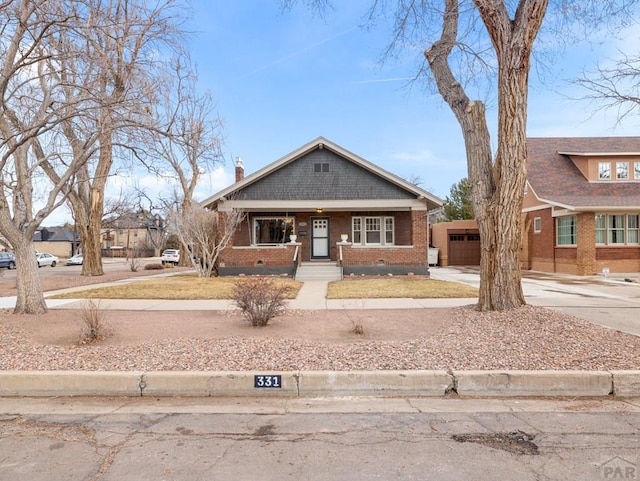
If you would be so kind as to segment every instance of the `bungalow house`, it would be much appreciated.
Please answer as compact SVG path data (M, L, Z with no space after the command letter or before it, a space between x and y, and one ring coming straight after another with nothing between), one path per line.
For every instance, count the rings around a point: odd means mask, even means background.
M324 263L341 266L345 274L385 274L428 273L428 211L440 207L444 202L432 194L390 173L324 138L319 137L245 178L241 160L236 166L236 183L203 201L202 206L216 209L222 214L237 208L246 213L246 218L236 231L229 246L221 253L219 271L221 275L264 273L294 274L300 262L318 265Z
M601 138L528 138L528 173L523 205L523 217L524 241L521 259L523 268L541 271L586 275L610 272L640 272L640 137L605 137Z

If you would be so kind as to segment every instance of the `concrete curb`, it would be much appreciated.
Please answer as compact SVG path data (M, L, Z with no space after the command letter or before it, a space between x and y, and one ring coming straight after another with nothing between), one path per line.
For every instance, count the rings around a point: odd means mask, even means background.
M526 397L607 397L613 395L621 397L640 397L640 371L452 371L418 371L283 371L267 372L237 371L213 372L191 371L121 372L77 371L0 371L0 397L143 396L170 397L174 396L223 397L320 397L353 396L390 397L399 396L424 397L441 397L452 392L462 396L507 397L517 396Z

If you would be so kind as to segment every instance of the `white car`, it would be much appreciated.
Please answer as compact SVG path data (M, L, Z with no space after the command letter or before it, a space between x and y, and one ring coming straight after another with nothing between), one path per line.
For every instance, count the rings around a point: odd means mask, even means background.
M47 266L55 267L58 262L59 262L59 258L53 255L46 253L37 253L36 255L38 267Z
M167 249L162 253L161 259L162 265L169 263L176 265L178 265L180 258L180 251L173 249Z
M75 254L75 255L71 257L67 260L66 265L70 266L71 265L82 265L83 263L83 254Z

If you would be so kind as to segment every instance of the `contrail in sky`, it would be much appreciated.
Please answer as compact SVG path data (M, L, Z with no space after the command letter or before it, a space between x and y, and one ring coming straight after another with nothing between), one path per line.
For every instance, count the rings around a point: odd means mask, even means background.
M274 65L278 64L301 55L324 44L358 29L358 27L356 26L349 29L326 38L291 53L259 68L248 73L243 76L244 77L250 76L267 69Z

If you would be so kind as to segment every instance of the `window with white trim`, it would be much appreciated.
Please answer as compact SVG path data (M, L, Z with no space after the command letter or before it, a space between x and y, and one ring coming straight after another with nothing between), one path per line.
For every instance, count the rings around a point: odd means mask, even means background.
M540 233L541 231L541 218L539 217L535 217L534 220L534 233Z
M556 218L556 245L577 245L577 217L574 215L568 216L560 217Z
M289 217L255 217L253 220L253 243L257 245L266 245L281 244L290 242L290 235L294 234L295 218Z
M640 180L640 162L634 162L634 179L639 180Z
M596 244L605 245L635 245L639 243L640 215L636 214L597 214L595 217L595 240Z
M352 217L352 236L353 244L368 245L394 245L395 240L394 225L394 217L388 216L364 216L360 217Z
M354 244L362 244L362 218L358 217L354 217L352 220L352 240Z
M621 180L630 178L629 177L629 167L628 162L617 162L616 165L616 178Z
M611 163L609 162L599 162L598 165L598 178L602 180L609 180L611 177Z

